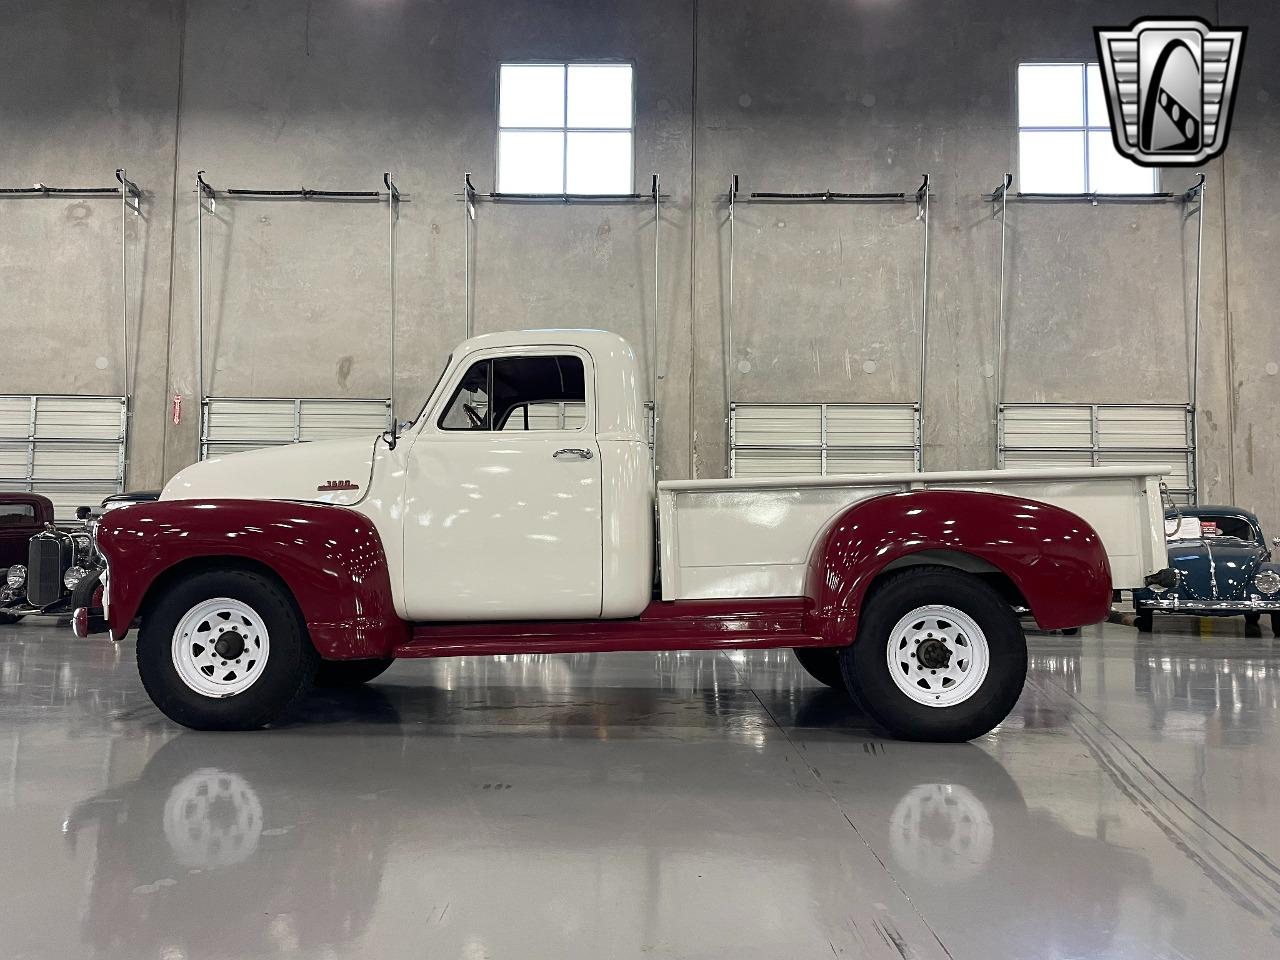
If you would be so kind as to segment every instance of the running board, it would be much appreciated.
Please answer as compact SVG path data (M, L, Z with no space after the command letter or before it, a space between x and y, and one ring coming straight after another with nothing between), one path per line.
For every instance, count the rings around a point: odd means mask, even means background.
M688 650L822 646L826 641L807 630L806 619L812 602L805 598L652 602L638 618L611 620L415 623L410 641L394 649L396 658L551 653Z

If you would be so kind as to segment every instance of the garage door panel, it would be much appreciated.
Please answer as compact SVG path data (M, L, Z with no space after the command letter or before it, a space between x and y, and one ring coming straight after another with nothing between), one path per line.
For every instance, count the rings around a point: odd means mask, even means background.
M126 400L120 397L51 395L8 395L0 397L0 487L38 492L53 500L57 519L72 519L79 505L96 507L105 496L122 491L126 448Z
M1165 464L1173 469L1164 479L1169 491L1185 502L1196 494L1194 439L1188 407L1176 404L1007 404L1001 406L998 445L999 464L1003 467L1133 466L1142 467Z
M918 413L914 404L735 403L731 407L730 475L735 476L815 476L835 474L914 471L919 466Z
M390 401L381 399L207 398L204 403L201 457L224 455L288 443L342 438L380 433L390 427Z

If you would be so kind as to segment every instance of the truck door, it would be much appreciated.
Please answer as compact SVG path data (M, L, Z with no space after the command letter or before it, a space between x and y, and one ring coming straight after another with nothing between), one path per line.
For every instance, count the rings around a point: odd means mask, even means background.
M414 620L538 619L594 618L602 612L601 454L595 439L594 380L589 354L571 347L524 348L518 355L478 352L460 365L443 406L430 411L407 459L404 530L404 591L408 615Z

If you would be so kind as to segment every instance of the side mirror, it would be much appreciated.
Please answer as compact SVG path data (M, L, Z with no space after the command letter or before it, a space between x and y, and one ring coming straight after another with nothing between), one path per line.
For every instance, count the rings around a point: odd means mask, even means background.
M91 515L92 511L90 507L82 505L76 509L75 515L77 520L85 520Z

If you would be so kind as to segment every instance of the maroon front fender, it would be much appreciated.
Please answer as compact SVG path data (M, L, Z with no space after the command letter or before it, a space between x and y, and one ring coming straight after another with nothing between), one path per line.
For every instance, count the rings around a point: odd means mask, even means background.
M266 566L284 582L296 599L316 649L327 659L383 657L409 638L409 627L395 613L386 559L378 533L367 516L343 507L282 501L221 499L144 502L105 513L98 526L98 545L109 564L109 626L113 639L122 639L150 591L167 572L186 562L244 562Z
M1006 575L1024 597L1041 629L1058 629L1096 623L1107 618L1111 601L1111 577L1107 557L1097 533L1080 517L1051 505L1006 495L954 490L921 490L875 497L852 506L832 523L811 555L806 592L812 601L812 631L832 645L848 644L856 635L856 617L872 581L894 561L929 550L975 557Z

